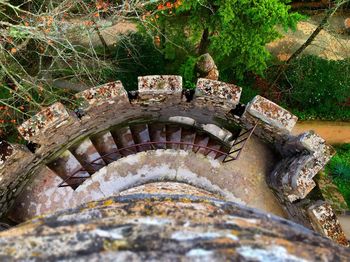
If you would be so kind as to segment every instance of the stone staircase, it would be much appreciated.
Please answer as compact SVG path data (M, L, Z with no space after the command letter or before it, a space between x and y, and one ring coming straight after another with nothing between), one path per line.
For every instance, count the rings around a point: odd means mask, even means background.
M76 96L80 105L72 111L59 102L44 109L17 127L22 138L35 146L35 150L29 150L24 145L10 144L2 141L0 155L0 216L6 216L10 212L22 214L11 209L23 195L28 201L28 208L46 211L50 211L50 201L64 208L70 208L71 204L65 199L83 189L89 182L91 187L99 188L92 175L99 171L108 175L107 169L115 164L126 160L129 169L133 169L139 152L153 150L182 152L187 151L208 156L195 163L202 166L203 161L215 159L226 160L228 154L234 160L238 158L242 142L226 130L233 130L235 125L244 130L253 130L256 137L273 147L281 156L273 171L266 176L267 183L289 215L289 218L324 235L343 245L349 245L334 213L326 202L313 199L310 193L316 186L313 178L325 165L335 152L316 134L308 132L296 137L291 132L297 121L297 117L266 98L257 96L245 106L238 107L242 89L232 84L206 79L198 79L196 87L192 92L183 89L181 76L156 75L138 77L138 90L132 94L126 91L120 81L109 83L80 92ZM149 159L145 159L143 171L137 174L140 180L145 173L164 173L162 169L146 170L149 166ZM29 195L20 194L24 190L31 190L40 196L39 206L34 206ZM221 172L226 175L222 183L232 182L234 178L225 167ZM170 157L165 160L169 163L177 160ZM95 195L83 195L95 199ZM120 186L116 180L113 186ZM82 198L80 203L84 202L88 199ZM122 174L122 180L128 175ZM177 178L177 172L173 177Z
M166 149L191 151L205 155L214 159L222 160L226 157L230 149L230 141L224 141L203 130L190 126L173 123L157 123L138 124L107 130L89 137L70 147L58 157L54 160L47 164L51 171L61 178L61 182L56 186L63 187L68 186L75 189L96 172L108 164L126 156L149 150Z

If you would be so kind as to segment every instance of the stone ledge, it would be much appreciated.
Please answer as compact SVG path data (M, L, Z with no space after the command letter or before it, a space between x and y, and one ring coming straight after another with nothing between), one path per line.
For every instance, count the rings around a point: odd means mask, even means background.
M225 129L219 127L219 126L212 124L205 124L203 125L202 126L203 130L204 130L209 133L223 141L226 142L232 139L232 135L233 136L231 132Z
M283 159L272 174L272 180L273 178L272 187L276 190L280 190L283 195L291 202L296 200L305 198L306 196L316 185L313 178L327 163L335 153L334 149L330 146L325 144L325 140L313 132L309 131L295 137L290 137L282 147L282 155L285 155Z
M17 128L19 132L23 137L23 138L27 140L35 143L42 144L42 140L47 133L54 132L58 128L63 126L68 125L75 120L68 112L64 106L64 105L58 102L46 108L22 124Z
M195 94L196 99L207 99L214 103L220 103L224 107L232 109L239 103L242 90L243 89L233 84L229 84L224 82L202 78L197 80L197 86Z
M183 116L171 116L173 117L169 117L169 121L175 123L183 124L185 125L194 126L196 125L196 121L192 118Z
M104 104L111 104L118 103L129 102L127 93L122 85L121 81L116 81L99 86L88 89L81 92L75 95L76 99L81 99L81 106L85 111L89 111L93 107L97 107Z
M328 203L322 201L318 201L308 207L307 211L310 218L312 224L315 229L316 230L325 236L332 239L336 242L340 244L345 246L349 246L349 244L339 222L331 207Z
M276 127L274 128L284 130L290 133L296 123L298 118L292 114L288 111L271 101L258 95L253 98L253 99L248 105L245 112L247 112L264 122L270 125Z
M149 76L144 76L138 77L138 95L141 100L147 100L157 102L155 101L160 101L164 100L167 96L172 95L177 95L181 100L182 88L182 77L175 75L151 75Z
M258 95L247 105L246 109L241 118L242 123L249 129L256 124L258 124L255 133L262 139L274 144L284 143L297 121L297 117L292 114L288 111L278 105L267 99Z

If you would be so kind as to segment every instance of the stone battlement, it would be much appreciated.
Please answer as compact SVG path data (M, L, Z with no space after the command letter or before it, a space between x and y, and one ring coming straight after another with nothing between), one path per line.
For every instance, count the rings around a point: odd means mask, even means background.
M267 179L268 183L286 209L292 220L295 215L295 208L294 201L305 199L316 185L312 178L326 165L335 152L320 136L311 132L307 132L298 136L292 136L291 131L297 121L297 117L276 104L260 96L256 96L246 107L242 117L232 115L232 111L239 104L242 88L215 80L199 79L197 85L193 99L185 99L180 76L140 76L137 95L128 95L120 81L89 89L77 94L76 97L79 102L78 114L67 109L62 104L57 103L41 111L18 127L18 131L26 140L37 144L37 150L32 153L20 146L7 144L0 153L0 214L4 215L18 194L34 172L47 163L71 145L87 136L107 129L112 126L141 117L145 119L154 119L201 126L205 130L224 141L230 140L230 133L221 124L231 122L239 125L244 129L249 129L257 124L254 134L267 143L272 145L282 156L281 160ZM326 216L318 201L309 205L300 211L306 226L311 227L322 234L346 245L346 241L335 215Z

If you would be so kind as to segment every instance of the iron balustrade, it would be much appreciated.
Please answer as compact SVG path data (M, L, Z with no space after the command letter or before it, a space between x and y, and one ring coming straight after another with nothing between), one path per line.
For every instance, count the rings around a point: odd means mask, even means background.
M125 147L116 149L106 154L101 156L90 162L85 161L84 164L90 167L86 168L83 167L76 171L71 175L64 179L57 187L66 187L70 186L72 187L79 186L82 182L78 182L72 183L71 180L85 179L84 181L92 176L90 173L94 173L100 169L95 166L102 167L106 165L102 163L98 163L99 160L108 159L112 161L117 161L109 157L110 155L115 154L119 155L119 159L127 156L124 152L130 151L133 154L138 153L137 148L145 148L146 146L151 149L142 151L154 150L158 149L156 146L161 144L166 145L176 145L180 147L183 146L187 146L186 149L191 148L195 154L201 149L204 149L205 151L204 155L206 156L212 152L216 153L215 159L224 156L223 163L225 163L236 160L240 157L241 152L253 133L257 125L254 126L254 127L246 131L238 136L233 142L228 152L224 152L220 150L206 146L198 144L185 142L171 141L152 141L135 144ZM88 176L78 176L80 172L88 173Z

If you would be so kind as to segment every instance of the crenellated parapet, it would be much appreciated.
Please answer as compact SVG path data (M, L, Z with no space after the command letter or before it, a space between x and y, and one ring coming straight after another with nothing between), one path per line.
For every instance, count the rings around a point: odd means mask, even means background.
M281 154L281 160L266 180L292 219L302 223L339 242L342 238L339 223L333 213L332 216L327 205L327 215L318 215L323 209L307 198L315 185L313 178L327 163L335 152L322 138L312 132L307 132L295 137L291 132L298 118L278 105L260 96L256 96L246 107L241 117L234 117L231 112L239 105L242 88L232 84L202 78L198 80L196 89L192 91L193 97L186 97L183 89L181 76L165 75L155 75L138 77L138 91L132 93L126 91L120 81L110 83L92 88L76 94L77 108L68 109L60 102L44 109L20 125L17 129L23 138L37 146L33 154L25 146L13 145L4 142L0 143L0 215L4 215L22 189L37 170L56 159L64 162L66 166L70 165L67 149L78 143L81 145L89 143L84 139L116 126L124 127L126 124L142 118L143 122L156 120L195 127L226 143L232 143L232 131L222 125L231 121L246 129L256 126L254 133L257 137L274 147ZM324 231L330 224L338 229L333 231ZM113 139L107 132L102 139ZM305 205L295 202L305 200ZM75 168L79 169L78 162Z

